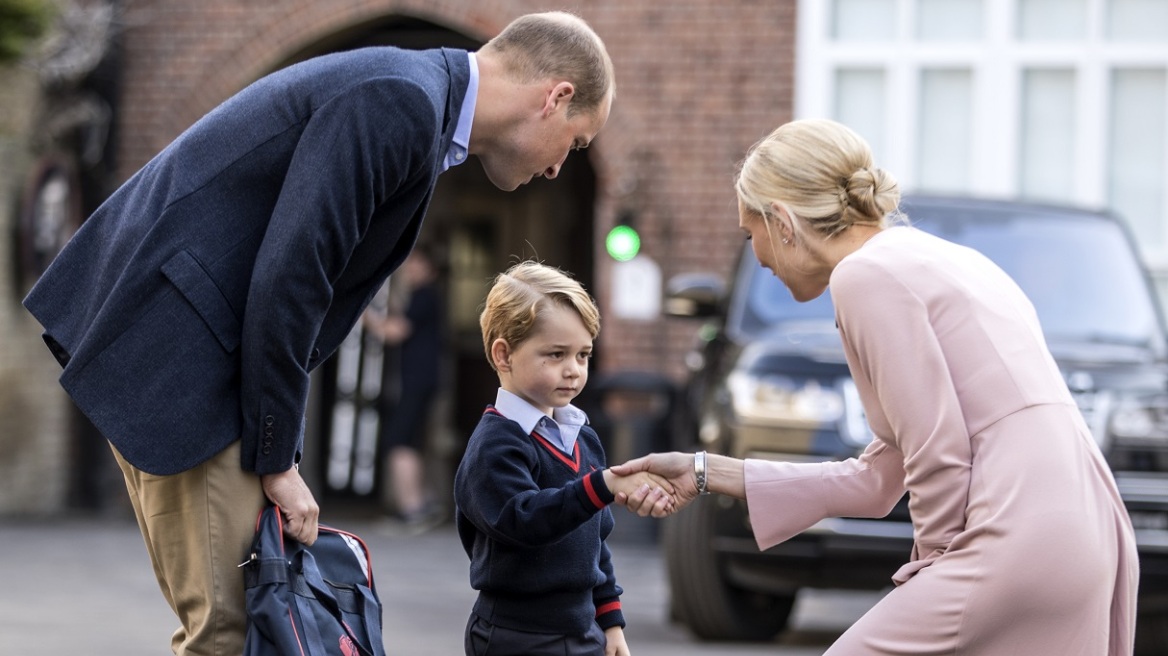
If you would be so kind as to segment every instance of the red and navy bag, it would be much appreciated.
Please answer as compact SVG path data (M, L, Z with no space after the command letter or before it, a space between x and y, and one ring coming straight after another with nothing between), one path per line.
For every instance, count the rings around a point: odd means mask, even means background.
M244 563L248 622L243 656L385 656L382 634L382 608L374 586L369 550L361 539L351 533L320 524L318 540L310 547L283 535L283 517L277 507L268 506L260 513L250 556Z

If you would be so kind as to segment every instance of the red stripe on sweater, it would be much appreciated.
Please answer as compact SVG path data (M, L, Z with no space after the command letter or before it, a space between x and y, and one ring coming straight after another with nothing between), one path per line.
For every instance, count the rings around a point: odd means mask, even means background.
M599 617L605 614L616 611L621 610L621 603L619 600L610 602L597 607L596 612L596 617Z
M533 431L531 435L545 448L555 457L568 466L575 472L579 473L580 465L580 453L578 440L574 445L573 454L574 458L570 460L562 450L555 446L549 441L541 435Z
M530 435L534 438L555 457L568 466L575 472L578 473L580 468L580 453L578 440L574 445L573 452L573 458L569 459L563 451L554 445L544 437L533 431ZM505 416L492 406L485 408L484 414L494 414L504 418Z
M589 498L598 509L603 509L606 505L600 498L594 488L592 481L592 475L590 474L583 479L586 492Z

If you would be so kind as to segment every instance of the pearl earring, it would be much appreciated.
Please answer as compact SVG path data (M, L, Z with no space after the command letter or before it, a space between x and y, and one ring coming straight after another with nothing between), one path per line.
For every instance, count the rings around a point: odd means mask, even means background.
M787 238L783 238L782 241L783 244L789 244L790 242L791 241Z

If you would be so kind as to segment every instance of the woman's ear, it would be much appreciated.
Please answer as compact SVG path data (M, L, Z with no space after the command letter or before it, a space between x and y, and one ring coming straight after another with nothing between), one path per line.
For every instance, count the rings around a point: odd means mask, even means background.
M502 338L497 338L492 342L491 349L491 357L497 371L500 372L510 372L510 361L511 349L507 341Z
M771 214L774 218L773 221L777 230L777 235L781 240L785 244L793 242L796 234L797 230L794 224L794 218L784 205L777 202L772 202L770 206Z

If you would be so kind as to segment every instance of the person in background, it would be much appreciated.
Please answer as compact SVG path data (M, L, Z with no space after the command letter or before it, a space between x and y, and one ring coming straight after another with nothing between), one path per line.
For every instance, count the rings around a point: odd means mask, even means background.
M799 463L744 460L716 454L651 454L613 469L620 474L651 471L672 480L681 505L708 491L745 499L758 548L767 550L827 517L883 517L907 491L915 543L908 561L892 576L896 587L840 637L826 654L845 656L895 654L1126 656L1132 654L1139 568L1132 526L1109 469L1047 347L1034 307L1011 278L981 253L893 221L900 199L893 175L874 166L868 144L846 127L830 120L808 119L782 125L750 149L737 178L738 222L761 264L780 278L797 301L809 301L830 290L847 360L875 438L859 457L839 462ZM640 514L661 514L635 497L626 503Z
M311 545L318 532L319 505L297 469L303 453L310 373L338 348L389 274L399 266L415 242L439 174L475 155L492 184L509 192L537 177L555 178L570 150L587 147L607 121L615 91L612 63L601 40L583 20L565 12L519 16L476 52L452 49L412 50L378 46L325 55L274 72L247 87L204 116L137 172L88 218L23 301L42 326L47 346L63 368L60 383L111 445L122 471L159 585L181 624L171 639L174 654L240 654L247 622L241 563L254 535L257 514L269 502L281 507L288 536Z
M486 357L501 381L496 400L482 415L455 475L456 528L470 561L470 583L479 593L465 631L465 648L467 656L628 656L620 596L607 539L615 523L609 509L616 493L635 496L645 507L665 512L672 506L672 486L654 475L637 472L620 478L607 468L599 437L587 424L587 416L570 403L587 384L589 362L601 322L596 304L579 283L558 269L530 261L519 263L495 279L480 319Z
M442 296L438 288L437 268L431 250L418 246L406 259L396 276L400 278L397 293L405 297L404 310L391 307L384 315L367 308L364 320L366 328L382 339L387 346L397 347L396 367L389 368L387 375L396 378L396 384L382 387L397 390L396 401L384 392L381 398L381 438L378 451L384 456L397 518L412 528L424 528L441 517L426 488L424 454L430 417L440 383L444 329Z

